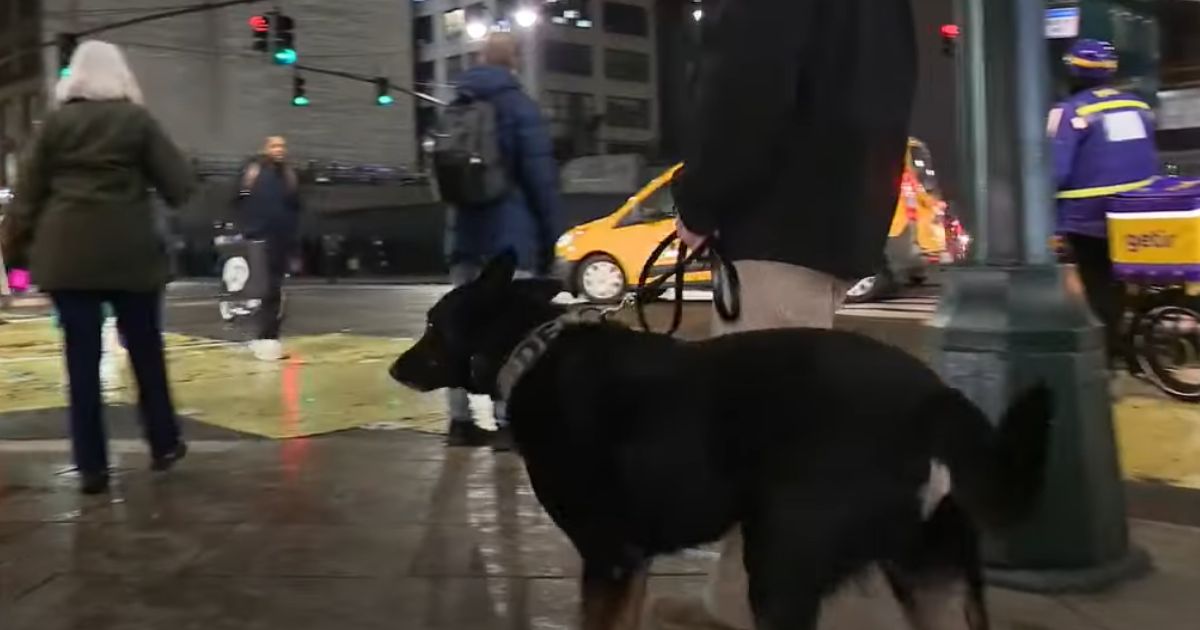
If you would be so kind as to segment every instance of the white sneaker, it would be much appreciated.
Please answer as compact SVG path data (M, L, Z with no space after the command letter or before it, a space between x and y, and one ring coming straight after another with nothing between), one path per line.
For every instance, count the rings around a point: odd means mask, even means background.
M269 362L279 361L285 358L281 344L278 340L263 339L250 342L250 348L256 359Z

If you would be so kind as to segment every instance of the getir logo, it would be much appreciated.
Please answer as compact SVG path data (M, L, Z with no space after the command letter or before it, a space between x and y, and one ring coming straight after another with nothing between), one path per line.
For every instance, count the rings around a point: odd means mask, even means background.
M1168 249L1173 246L1176 236L1162 231L1155 231L1153 232L1138 234L1130 234L1125 237L1125 244L1127 251L1135 253L1141 250L1148 249Z

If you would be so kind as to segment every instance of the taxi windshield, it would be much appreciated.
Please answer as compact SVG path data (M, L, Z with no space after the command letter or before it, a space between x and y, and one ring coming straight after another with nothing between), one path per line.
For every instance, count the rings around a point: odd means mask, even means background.
M910 145L910 160L909 167L916 178L927 192L940 197L941 193L933 163L930 151L923 143L915 142Z

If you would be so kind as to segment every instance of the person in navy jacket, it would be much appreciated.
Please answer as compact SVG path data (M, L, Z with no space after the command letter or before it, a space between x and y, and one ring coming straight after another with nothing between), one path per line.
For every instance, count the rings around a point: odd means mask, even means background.
M512 185L508 194L495 203L480 207L451 208L448 215L446 247L452 283L456 286L472 281L490 258L510 250L518 256L518 277L545 275L553 264L555 242L564 229L558 186L558 169L547 123L537 103L523 90L516 74L519 58L516 40L508 33L493 33L482 50L482 64L465 71L457 80L457 90L461 98L480 99L490 102L495 109L499 148L509 171ZM448 441L449 446L481 446L489 443L497 450L510 450L511 438L502 406L495 413L500 430L494 434L476 426L465 390L453 390L449 392L450 422Z

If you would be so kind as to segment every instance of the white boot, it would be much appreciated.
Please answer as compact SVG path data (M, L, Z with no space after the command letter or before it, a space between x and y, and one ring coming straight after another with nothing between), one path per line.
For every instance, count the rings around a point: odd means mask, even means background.
M277 340L265 339L261 339L250 342L250 348L256 359L261 361L272 362L278 361L284 358L284 355L281 343Z

